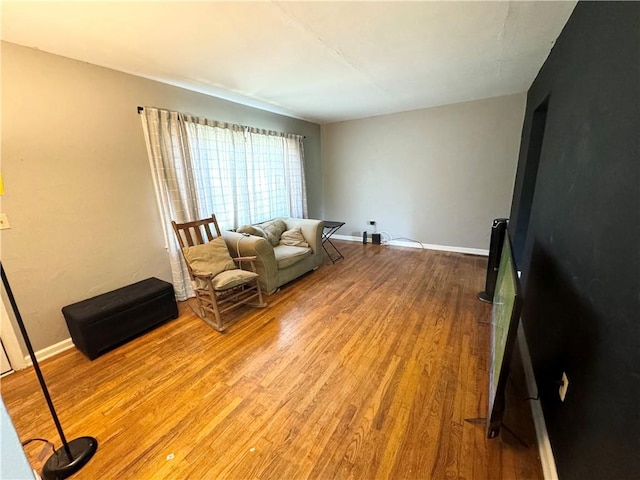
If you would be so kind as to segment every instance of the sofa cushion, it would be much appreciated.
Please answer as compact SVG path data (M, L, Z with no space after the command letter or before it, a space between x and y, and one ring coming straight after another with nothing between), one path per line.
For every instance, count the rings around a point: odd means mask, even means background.
M300 227L294 227L293 229L283 232L280 239L280 245L284 245L302 247L309 247L309 245L302 234Z
M205 244L186 247L183 250L185 258L194 273L202 274L206 274L210 273L215 276L222 272L235 269L237 268L229 253L225 242L222 237L218 237Z
M254 272L238 269L225 271L215 277L212 281L213 286L215 290L225 290L245 283L252 278L257 278L258 274Z
M284 269L311 255L312 250L308 248L284 245L279 245L274 248L274 253L278 269Z

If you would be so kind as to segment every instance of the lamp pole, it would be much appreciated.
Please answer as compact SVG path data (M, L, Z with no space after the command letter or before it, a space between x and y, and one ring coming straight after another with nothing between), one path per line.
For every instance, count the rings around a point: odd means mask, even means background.
M98 444L96 438L83 436L68 442L64 434L39 365L8 280L3 266L0 261L0 275L17 322L31 358L41 388L45 398L63 447L55 451L44 465L42 474L44 480L61 480L66 478L78 471L89 461L96 452Z

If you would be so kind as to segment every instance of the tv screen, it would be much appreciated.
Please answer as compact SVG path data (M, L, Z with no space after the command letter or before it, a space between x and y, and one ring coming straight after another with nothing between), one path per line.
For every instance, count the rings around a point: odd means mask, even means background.
M505 407L505 392L512 352L516 337L518 324L522 306L522 297L519 282L519 278L508 233L504 238L494 296L491 319L491 351L489 371L489 411L487 419L487 437L492 438L499 434Z

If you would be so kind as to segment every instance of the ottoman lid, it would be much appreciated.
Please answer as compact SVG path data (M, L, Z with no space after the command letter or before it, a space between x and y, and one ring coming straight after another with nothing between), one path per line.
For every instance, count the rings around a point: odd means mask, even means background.
M135 283L88 299L63 307L62 312L65 318L71 318L76 321L89 320L97 316L104 316L121 311L132 305L151 299L160 295L165 294L169 291L173 294L173 285L157 278L152 277Z

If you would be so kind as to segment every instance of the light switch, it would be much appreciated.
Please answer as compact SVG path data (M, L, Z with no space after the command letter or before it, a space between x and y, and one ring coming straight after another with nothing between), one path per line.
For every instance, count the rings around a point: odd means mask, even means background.
M3 229L7 229L11 228L6 214L2 213L0 213L0 230Z

